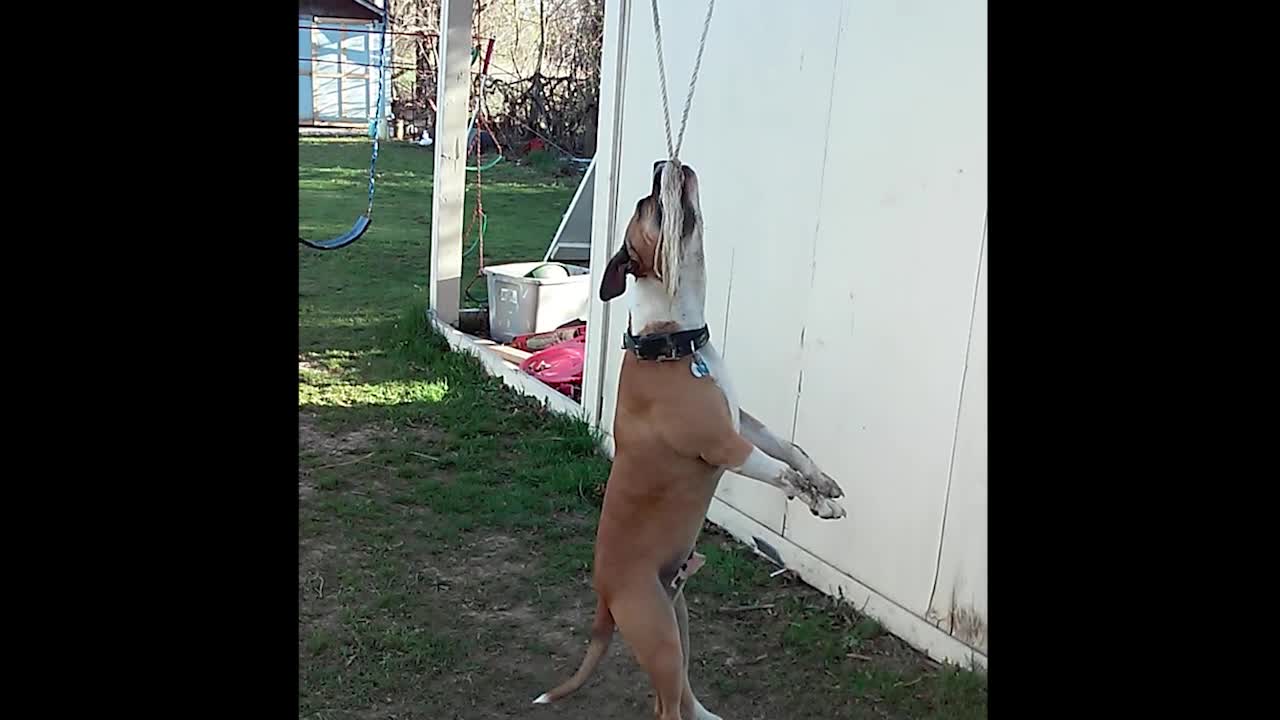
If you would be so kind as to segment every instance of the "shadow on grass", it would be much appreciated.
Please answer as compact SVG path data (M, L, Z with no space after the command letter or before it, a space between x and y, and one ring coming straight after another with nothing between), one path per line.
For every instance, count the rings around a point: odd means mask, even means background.
M341 429L377 421L389 423L421 421L468 441L470 451L502 450L534 461L536 466L564 455L579 460L589 459L607 474L608 462L596 452L598 438L584 423L548 411L539 401L516 393L499 378L487 375L477 359L469 354L453 352L446 341L430 329L424 315L416 308L407 308L395 322L372 324L368 329L374 340L372 346L353 341L344 348L300 352L299 364L300 412L326 428Z

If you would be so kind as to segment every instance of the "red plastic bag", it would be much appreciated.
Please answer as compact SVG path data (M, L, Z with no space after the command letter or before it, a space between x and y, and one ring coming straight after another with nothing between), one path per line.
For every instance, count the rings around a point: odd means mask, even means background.
M583 378L585 354L585 338L575 338L538 351L527 358L521 364L519 369L569 397L574 398Z

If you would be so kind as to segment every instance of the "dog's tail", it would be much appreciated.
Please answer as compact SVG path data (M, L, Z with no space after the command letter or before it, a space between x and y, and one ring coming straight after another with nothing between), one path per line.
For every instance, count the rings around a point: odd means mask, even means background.
M602 596L598 601L595 617L591 631L591 636L585 657L578 671L569 679L554 689L543 694L533 701L534 704L548 704L561 699L579 689L593 673L610 645L614 629L614 619Z

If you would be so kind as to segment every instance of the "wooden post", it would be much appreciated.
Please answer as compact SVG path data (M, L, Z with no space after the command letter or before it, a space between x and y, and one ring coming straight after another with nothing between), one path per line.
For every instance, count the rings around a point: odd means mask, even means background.
M439 45L438 87L433 185L431 252L429 286L429 306L441 322L457 326L461 286L463 217L466 177L465 169L472 40L472 0L442 0Z

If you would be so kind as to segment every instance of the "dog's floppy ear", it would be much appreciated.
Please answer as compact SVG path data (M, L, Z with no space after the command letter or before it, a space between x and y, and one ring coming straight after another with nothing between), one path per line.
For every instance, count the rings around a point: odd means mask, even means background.
M630 267L631 260L624 241L623 245L615 255L609 261L604 271L600 286L599 294L602 301L607 302L624 293L626 289L626 275Z

